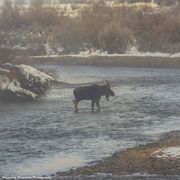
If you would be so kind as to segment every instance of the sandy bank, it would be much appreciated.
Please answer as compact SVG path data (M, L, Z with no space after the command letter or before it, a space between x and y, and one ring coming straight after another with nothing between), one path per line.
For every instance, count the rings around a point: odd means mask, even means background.
M110 157L98 162L94 165L81 168L77 168L77 169L66 172L60 172L55 175L58 176L70 176L87 175L91 175L101 173L117 175L123 175L137 173L143 173L163 175L180 175L180 158L179 154L180 138L179 134L177 135L168 135L157 142L144 145L134 148L128 149L122 152L118 152L114 154ZM171 149L175 149L179 151L172 155L164 156L162 152L160 153L161 149L163 151L169 150Z
M86 56L67 55L63 56L50 56L22 57L16 58L14 59L14 63L20 64L24 63L25 64L42 64L59 65L63 64L64 65L82 65L101 66L109 66L130 67L137 67L158 68L180 68L180 57L172 56L129 56L121 55L105 56L101 55L97 56Z

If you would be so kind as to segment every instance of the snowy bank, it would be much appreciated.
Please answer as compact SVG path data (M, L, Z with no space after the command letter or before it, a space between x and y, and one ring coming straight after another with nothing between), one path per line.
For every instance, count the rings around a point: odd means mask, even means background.
M89 53L87 52L82 52L78 54L61 55L39 56L33 56L24 58L18 57L17 56L15 60L14 58L14 63L21 64L43 64L62 65L60 64L69 65L79 65L100 66L110 66L129 67L137 67L158 68L180 68L180 53L172 54L156 52L157 53L152 53L146 52L147 53L135 52L134 53L130 52L126 54L108 54L105 52L98 51L98 52L94 51Z
M163 138L157 142L151 143L133 148L126 149L126 150L114 153L113 155L109 157L92 164L92 165L87 166L75 169L72 169L66 172L58 172L55 177L71 176L75 177L76 176L82 176L98 174L105 174L120 175L135 174L139 173L143 174L160 175L180 175L180 157L179 159L180 151L180 133L179 131L173 132L166 135ZM154 156L154 152L162 152L162 157L164 158L159 158L159 156Z
M144 57L170 57L168 58L180 57L180 52L172 54L172 53L155 52L141 52L134 48L133 48L128 51L127 51L123 54L108 54L108 52L100 50L93 49L93 50L80 51L78 54L71 54L59 55L55 54L53 55L37 56L31 56L34 58L38 58L42 57L46 58L51 57L63 57L67 56L76 57L85 57L100 56L115 57L119 56L120 57L130 57L128 56L137 57L135 56Z
M153 155L154 156L158 158L180 158L180 146L175 146L177 147L171 147L162 149L158 149L160 150L154 152Z

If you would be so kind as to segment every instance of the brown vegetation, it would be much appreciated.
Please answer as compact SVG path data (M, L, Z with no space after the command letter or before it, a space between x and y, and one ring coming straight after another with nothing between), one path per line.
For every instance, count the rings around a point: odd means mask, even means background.
M13 50L8 48L0 48L0 64L3 64L7 62L11 62L13 58L14 54Z
M150 7L136 8L137 7L115 6L111 7L106 5L102 0L97 3L93 3L79 11L79 15L73 18L61 13L54 7L43 6L43 1L34 1L28 8L24 8L16 3L14 6L10 0L5 0L4 4L1 9L0 18L0 32L3 37L0 42L0 46L10 48L18 46L19 47L34 49L38 50L39 53L31 54L42 55L47 53L46 45L51 50L48 54L59 53L77 53L82 50L93 48L100 49L109 53L123 53L131 47L136 46L139 51L157 51L174 53L180 51L180 37L179 33L180 29L180 14L179 7L175 6L169 8L164 11L163 8L155 9Z

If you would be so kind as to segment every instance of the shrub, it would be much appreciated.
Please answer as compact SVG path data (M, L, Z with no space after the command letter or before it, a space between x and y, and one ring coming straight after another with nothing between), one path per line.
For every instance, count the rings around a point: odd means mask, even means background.
M124 53L128 47L133 45L134 40L135 40L140 51L152 51L175 52L180 51L180 9L175 7L158 9L158 10L147 6L142 8L119 6L112 7L108 6L101 0L94 3L89 3L88 7L83 8L79 13L79 16L72 18L65 16L65 14L61 13L54 7L48 7L43 5L44 0L33 0L29 7L24 9L17 4L13 5L11 0L6 0L1 8L0 17L0 46L3 48L23 47L31 49L36 49L40 52L31 54L45 54L45 46L51 49L53 53L57 53L61 47L64 53L77 53L83 49L92 48L100 49L108 52L109 53ZM171 1L159 1L159 3L166 3ZM148 0L140 1L149 2ZM127 2L135 2L134 0ZM72 8L76 8L74 5ZM118 1L124 2L123 0Z
M104 50L108 52L109 53L124 53L131 44L132 44L133 40L132 34L129 29L128 29L124 27L120 27L120 25L116 24L113 22L111 23L106 25L102 31L99 34L98 40L99 44L99 48Z
M13 50L12 49L3 47L3 49L1 46L0 51L0 65L1 65L7 62L11 62L13 60L14 54Z

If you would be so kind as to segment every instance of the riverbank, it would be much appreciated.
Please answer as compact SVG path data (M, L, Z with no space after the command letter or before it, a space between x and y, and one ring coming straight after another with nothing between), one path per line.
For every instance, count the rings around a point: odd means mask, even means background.
M128 149L124 151L113 154L112 156L100 161L93 165L75 169L76 170L71 170L67 172L58 172L55 177L57 178L63 176L74 176L87 175L102 174L125 175L137 173L147 174L168 175L180 175L180 132L176 133L172 133L167 135L157 142L139 146L137 147Z
M100 66L104 66L127 67L158 68L180 68L180 57L178 56L172 56L166 55L168 56L156 55L149 55L145 56L137 55L132 56L134 55L129 56L125 55L95 55L89 56L69 55L63 55L59 56L47 56L17 57L13 60L13 63L19 64L23 64L22 63L31 65L34 64L39 64L58 65L62 65L60 64L67 65L81 65Z

